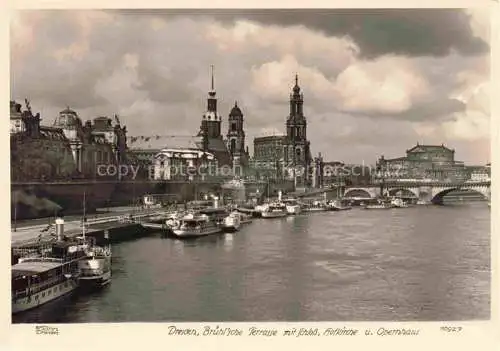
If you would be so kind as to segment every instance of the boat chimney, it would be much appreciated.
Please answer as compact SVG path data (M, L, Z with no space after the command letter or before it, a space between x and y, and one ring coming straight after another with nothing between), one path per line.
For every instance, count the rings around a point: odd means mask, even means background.
M216 196L214 196L213 199L213 206L214 208L218 208L219 202L218 200L220 199Z
M64 232L64 219L60 218L58 218L55 220L56 228L56 232L58 242L63 240Z
M281 189L278 193L278 200L281 201L282 201L282 193Z

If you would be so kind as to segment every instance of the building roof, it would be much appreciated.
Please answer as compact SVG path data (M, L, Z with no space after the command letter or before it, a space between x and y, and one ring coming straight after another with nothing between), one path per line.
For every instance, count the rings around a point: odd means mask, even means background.
M267 136L255 137L254 139L254 143L259 142L265 142L279 140L284 140L286 139L286 135L273 135L271 136Z
M420 145L417 143L418 144L405 152L410 153L422 152L437 151L447 150L446 151L454 152L454 150L446 147L444 144L440 145Z
M219 138L208 138L208 151L214 154L220 166L221 165L231 165L231 157L226 145L223 139ZM200 141L197 145L199 149L203 149L203 142L201 138Z
M208 152L204 152L200 149L195 149L173 148L167 148L163 149L155 155L155 159L165 157L169 157L189 159L194 159L199 158L206 157L207 160L212 160L216 157L212 153Z
M188 148L197 149L201 148L202 138L197 136L138 136L134 137L127 137L127 141L129 148L133 151L134 149L139 150L146 150L153 149L160 150L166 148Z
M241 109L237 106L237 102L235 102L235 104L231 111L229 115L232 116L241 116L243 115Z
M407 157L396 157L398 158L385 159L383 160L387 162L396 161L403 161L407 160Z
M68 107L60 112L60 114L71 114L76 115L76 112L73 110L69 108L69 105Z
M61 128L42 126L40 126L39 133L41 137L54 140L67 141L67 139L62 129Z
M227 146L226 145L223 139L217 138L208 138L208 149L209 151L228 152ZM201 137L198 143L197 141L197 147L201 149L203 146L203 142Z

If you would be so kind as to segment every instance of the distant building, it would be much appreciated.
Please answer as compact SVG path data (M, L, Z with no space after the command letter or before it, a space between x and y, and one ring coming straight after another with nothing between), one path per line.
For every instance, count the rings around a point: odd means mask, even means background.
M491 169L489 163L488 165L482 166L466 166L466 170L468 175L468 179L466 180L473 182L478 182L491 181Z
M455 150L448 148L443 145L421 145L417 143L417 145L406 151L406 156L392 159L386 159L382 155L377 162L377 169L375 173L375 178L394 179L426 179L456 181L464 181L467 177L467 173L463 162L455 160Z
M287 137L284 135L273 135L275 136L254 137L254 155L251 164L254 174L257 180L269 179L270 180L280 180L284 176L283 171L285 168L285 149L287 146Z
M178 180L187 181L204 180L216 176L215 172L215 157L212 153L203 152L198 146L197 140L194 139L190 141L183 147L178 143L172 148L166 147L154 156L154 172L152 175L155 180Z
M232 156L222 135L221 129L222 117L217 110L217 102L216 93L214 85L214 79L213 72L212 70L211 83L211 89L208 93L207 104L207 111L203 114L200 129L198 135L203 138L200 147L204 152L208 152L215 155L218 167L226 166L232 168ZM242 115L241 120L234 118L237 116L232 116L235 122L238 121L242 124L238 126L241 131L238 130L234 131L238 133L242 131L243 125ZM232 135L232 140L238 141L242 141L242 137L240 134ZM234 152L236 153L236 143Z
M242 111L241 111L236 102L229 115L229 121L227 137L227 146L231 156L231 160L236 176L242 176L248 174L249 158L248 147L245 148L245 143L244 120Z
M60 128L69 141L70 146L77 168L78 172L87 176L92 176L102 178L107 176L103 174L98 174L98 167L117 164L124 157L126 150L126 127L121 127L120 123L112 124L112 120L106 117L98 117L94 120L94 124L89 120L83 125L81 120L75 111L68 107L60 112L53 126Z
M41 126L40 114L33 115L27 100L26 103L27 111L21 111L21 105L11 100L11 127L11 181L26 181L35 180L42 181L103 178L108 179L115 179L117 175L97 174L99 164L116 165L126 149L126 129L118 124L113 127L113 142L108 142L104 136L98 133L94 134L95 126L88 120L84 126L76 112L68 108L60 112L53 127Z
M129 143L132 147L128 152L136 164L141 165L141 169L154 169L148 176L160 180L185 179L183 180L204 179L211 177L233 178L233 175L239 176L243 175L249 163L248 149L245 149L245 138L243 114L236 102L229 115L227 139L222 138L222 117L217 110L217 100L214 85L214 77L212 72L211 83L211 88L208 93L207 104L207 110L203 115L199 131L196 136L148 136L132 137ZM209 167L210 171L202 177L179 175L173 169L191 167ZM145 172L141 172L141 177L146 176Z
M282 179L295 180L297 187L311 186L313 182L315 165L310 150L310 142L307 138L307 121L303 109L303 95L298 84L298 75L295 78L295 84L290 95L290 111L285 124L286 128L286 135L282 135L259 137L254 138L254 156L252 160L252 165L257 177L261 177L275 179Z
M288 170L288 177L294 177L298 187L311 186L312 172L312 167L311 162L313 161L310 149L310 142L307 138L307 121L303 109L303 95L298 84L298 76L296 75L295 80L295 84L290 95L290 112L286 122L287 139L284 151L284 157Z

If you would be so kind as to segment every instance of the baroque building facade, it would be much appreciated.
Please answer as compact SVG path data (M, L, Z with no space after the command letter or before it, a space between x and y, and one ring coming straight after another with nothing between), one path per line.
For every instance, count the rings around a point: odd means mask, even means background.
M427 179L447 181L463 181L467 179L467 173L466 168L463 162L455 160L455 150L449 148L444 145L422 145L418 143L413 147L406 151L406 156L397 158L387 159L381 156L377 162L376 168L375 178L380 179Z
M22 111L21 105L11 100L11 173L12 181L50 181L80 179L112 178L116 176L104 174L98 174L97 169L100 164L111 165L117 165L125 153L126 145L126 127L121 127L119 123L113 126L110 119L103 117L94 119L94 124L89 120L83 125L76 112L68 108L60 112L53 127L44 126L40 124L41 118L38 112L35 116L31 111L28 101L26 101L26 110ZM104 136L100 126L103 121L110 129Z

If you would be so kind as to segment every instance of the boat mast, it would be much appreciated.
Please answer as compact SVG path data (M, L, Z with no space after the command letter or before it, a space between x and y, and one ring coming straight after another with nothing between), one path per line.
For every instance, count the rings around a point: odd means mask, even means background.
M86 193L84 190L83 199L83 210L82 227L82 234L84 241L85 239L85 230L86 222L85 218L86 214Z
M13 231L16 232L17 230L17 194L15 190L14 193L14 226Z

